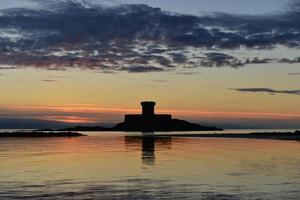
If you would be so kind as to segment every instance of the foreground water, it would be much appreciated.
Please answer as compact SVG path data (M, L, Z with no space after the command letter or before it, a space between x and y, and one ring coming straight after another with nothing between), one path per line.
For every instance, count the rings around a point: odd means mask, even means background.
M123 133L103 132L101 133L89 133L88 137L70 138L51 138L35 139L13 138L0 140L0 199L99 199L220 199L300 199L300 142L268 140L183 138L166 137L162 138L144 137L137 133L130 135Z

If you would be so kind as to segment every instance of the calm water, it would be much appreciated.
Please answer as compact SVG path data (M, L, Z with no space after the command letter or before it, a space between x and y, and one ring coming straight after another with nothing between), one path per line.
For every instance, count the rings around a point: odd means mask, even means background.
M300 199L300 142L267 140L190 138L155 138L143 137L139 134L127 135L123 133L89 133L90 136L77 138L57 138L31 139L13 138L0 140L0 199L99 199L205 199L286 199Z

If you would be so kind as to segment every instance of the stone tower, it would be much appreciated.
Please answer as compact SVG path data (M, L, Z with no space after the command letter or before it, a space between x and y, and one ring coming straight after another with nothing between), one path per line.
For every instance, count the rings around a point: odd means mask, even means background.
M154 108L156 104L155 102L151 101L143 101L145 102L141 102L142 108L142 116L147 118L151 118L155 116L155 108Z

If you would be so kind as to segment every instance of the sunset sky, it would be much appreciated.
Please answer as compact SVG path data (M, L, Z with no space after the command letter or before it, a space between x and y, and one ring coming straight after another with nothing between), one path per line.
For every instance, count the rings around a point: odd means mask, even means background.
M90 0L57 0L49 1L27 0L1 0L0 8L0 128L41 128L66 126L64 123L109 125L122 121L124 113L140 113L140 100L153 100L157 102L157 113L171 113L176 117L204 124L215 125L227 128L300 128L300 11L300 1L278 0L137 0L120 0L112 1Z

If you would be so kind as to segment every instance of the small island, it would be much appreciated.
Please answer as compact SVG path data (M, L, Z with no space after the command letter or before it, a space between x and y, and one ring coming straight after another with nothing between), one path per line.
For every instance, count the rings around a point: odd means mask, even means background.
M86 136L82 134L75 132L51 132L33 131L18 131L14 132L0 132L0 138L12 138L10 137L17 138L40 138L57 137L73 137Z
M72 128L67 128L58 130L61 131L116 131L137 132L155 132L160 131L158 132L185 131L222 131L222 129L214 127L204 126L194 123L189 122L184 120L177 119L173 119L171 114L155 114L155 107L156 103L152 101L147 101L145 102L141 102L142 110L142 114L129 114L125 115L124 122L119 123L114 126L115 127L109 128L97 126L95 127L87 127L79 126Z

